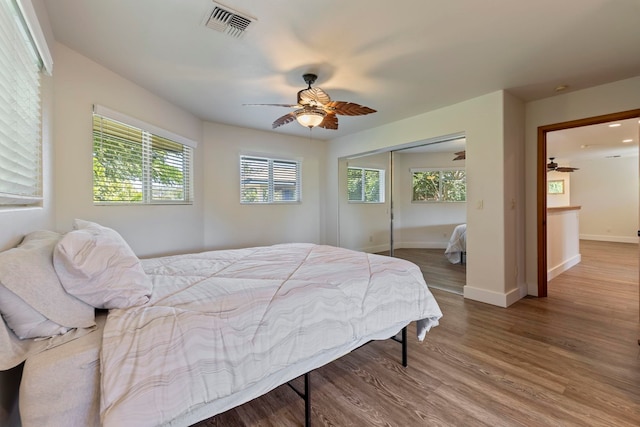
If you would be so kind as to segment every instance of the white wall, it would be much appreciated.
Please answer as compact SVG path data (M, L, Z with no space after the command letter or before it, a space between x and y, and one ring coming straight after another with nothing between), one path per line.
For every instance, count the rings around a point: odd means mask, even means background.
M432 202L412 202L412 191L413 185L411 169L420 168L465 168L465 160L453 161L455 155L451 153L404 153L400 151L394 153L394 248L440 248L445 249L455 226L466 222L467 202L442 203Z
M624 80L527 103L525 107L526 113L526 150L525 155L526 195L526 279L529 294L537 296L537 220L536 216L537 202L536 178L537 156L537 127L612 113L632 110L640 108L640 76L632 78Z
M505 91L503 100L504 154L503 202L504 206L504 272L505 294L507 298L506 305L509 305L526 295L527 289L525 278L525 253L524 249L525 235L525 185L523 173L525 156L524 137L524 103Z
M328 212L336 211L338 200L337 168L340 157L408 144L445 135L466 134L467 204L467 247L469 256L467 266L467 285L465 289L465 297L505 307L521 297L521 291L516 274L505 274L505 239L509 240L509 247L515 258L524 256L524 239L518 239L518 233L505 234L505 200L513 200L515 207L510 215L509 227L517 228L518 207L522 205L521 165L518 161L522 132L518 133L519 121L513 120L515 125L505 126L505 117L522 111L521 103L504 93L499 91L430 112L331 141L327 158L327 197ZM338 237L337 218L327 215L326 242L336 244ZM505 142L515 147L507 149L512 167L505 167Z
M581 169L572 174L572 181L571 204L581 206L579 231L581 239L633 243L638 243L637 231L639 227L639 185L638 178L639 160L637 155L632 157L610 158L574 161L573 165Z
M389 250L390 246L390 184L391 180L390 159L390 153L379 153L350 159L340 159L338 171L339 223L339 246L351 249L369 252L380 252ZM381 169L385 170L385 203L360 203L348 202L347 171L347 166Z
M320 243L322 230L324 183L325 163L326 142L237 127L205 122L204 126L203 163L204 173L203 182L204 244L207 249L232 248L290 242L303 242ZM302 204L265 205L240 205L239 156L244 154L287 159L298 159L302 161Z
M199 119L61 44L55 43L54 96L54 167L56 174L54 190L55 204L55 228L60 231L70 231L74 217L101 223L118 231L140 257L198 250L203 247L202 186L202 148L197 148L194 153L195 163L194 167L195 201L193 205L115 206L94 206L92 199L92 104L99 104L196 141L202 141L202 125Z

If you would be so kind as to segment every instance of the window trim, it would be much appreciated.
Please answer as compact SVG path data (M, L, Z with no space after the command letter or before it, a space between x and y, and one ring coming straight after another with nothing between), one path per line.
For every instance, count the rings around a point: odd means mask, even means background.
M241 205L281 205L302 204L302 158L292 158L276 157L260 154L250 154L246 153L239 156L239 194L239 200ZM266 160L268 163L268 173L267 184L269 193L268 196L268 201L249 201L243 200L243 163L244 159ZM297 197L296 200L284 200L280 201L274 200L274 190L273 162L292 163L296 163L296 185L297 189L296 193Z
M349 197L349 192L347 187L347 203L356 204L382 204L386 203L386 169L375 167L355 166L351 166L347 165L347 185L348 187L348 179L349 169L357 169L362 171L364 176L364 171L375 171L379 173L379 189L378 196L379 196L377 201L366 201L364 196L365 194L365 187L364 182L361 191L361 200L351 200ZM380 179L380 175L382 175L382 179Z
M156 135L193 148L197 148L198 142L174 133L167 130L138 119L108 108L98 104L94 104L93 109L93 113L122 123L134 127L141 129Z
M433 168L410 168L411 176L411 203L423 204L424 203L467 203L466 172L466 167L435 167ZM416 172L434 172L436 171L441 172L452 171L465 171L465 200L461 201L453 200L414 200L413 181L413 177ZM441 184L438 190L441 194Z
M48 76L52 76L53 68L53 60L45 37L39 22L38 18L31 0L15 0L22 15L33 42L42 62L43 70Z

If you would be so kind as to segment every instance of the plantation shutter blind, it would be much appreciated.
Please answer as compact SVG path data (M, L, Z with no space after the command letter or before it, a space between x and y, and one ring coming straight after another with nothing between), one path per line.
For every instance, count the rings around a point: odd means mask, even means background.
M269 203L269 164L268 159L247 157L241 157L241 203Z
M101 106L94 106L93 125L94 155L93 161L94 183L94 203L185 203L190 204L193 200L193 183L192 175L193 153L192 148L196 147L197 143L188 139Z
M274 202L300 201L298 184L299 180L299 170L297 162L291 161L273 160L273 178L272 182L273 188L272 193Z
M157 135L151 135L150 154L152 159L151 166L151 200L172 200L176 199L189 201L193 200L192 187L190 184L192 175L191 166L192 165L191 156L192 150L187 146L175 142ZM161 163L157 160L162 158Z
M0 0L0 205L30 205L40 203L42 196L41 124L40 71L44 65L49 72L52 65L49 53L31 3L27 1Z
M143 196L143 138L141 130L101 116L93 115L94 151L93 167L94 175L94 202L143 202Z

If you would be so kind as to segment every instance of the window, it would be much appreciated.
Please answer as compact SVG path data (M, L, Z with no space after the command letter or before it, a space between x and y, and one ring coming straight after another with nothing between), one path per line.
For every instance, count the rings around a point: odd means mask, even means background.
M168 204L174 203L189 204L193 203L192 164L192 146L196 146L194 142L100 106L95 106L93 117L93 199L96 204Z
M412 170L413 180L413 192L412 201L417 202L462 202L466 201L466 175L465 170L423 169Z
M301 167L299 161L289 160L282 160L258 157L240 156L240 203L253 204L286 203L301 202Z
M27 1L0 0L0 79L0 205L37 205L42 201L41 118L40 81L41 71L51 72L51 58L31 3Z
M348 200L352 202L379 203L384 203L385 187L384 188L385 178L385 171L378 169L372 169L356 167L348 167L347 172Z

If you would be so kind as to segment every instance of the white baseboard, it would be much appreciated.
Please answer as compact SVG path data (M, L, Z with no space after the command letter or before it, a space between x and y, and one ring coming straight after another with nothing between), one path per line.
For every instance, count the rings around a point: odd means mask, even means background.
M581 254L579 254L548 270L547 275L547 281L549 281L581 262Z
M509 306L527 295L527 288L516 288L506 293L501 293L473 287L468 285L464 286L464 298L473 300L505 308Z
M638 237L622 236L598 235L594 235L580 234L579 237L582 240L587 240L602 241L624 243L633 243L638 244Z
M447 243L439 242L394 242L394 248L397 249L441 249L445 250L447 246Z

